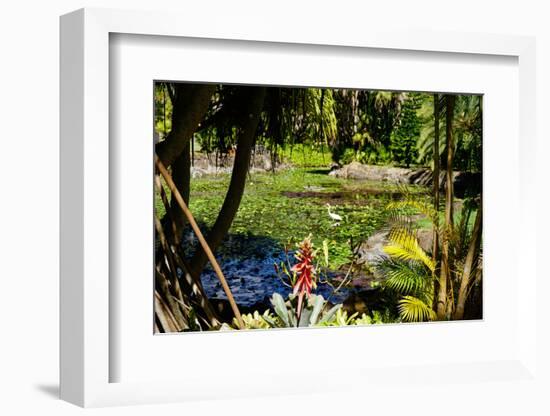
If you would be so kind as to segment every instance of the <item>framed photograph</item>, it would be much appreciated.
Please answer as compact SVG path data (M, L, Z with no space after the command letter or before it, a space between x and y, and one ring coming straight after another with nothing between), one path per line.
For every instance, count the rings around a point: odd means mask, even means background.
M310 25L281 33L274 27L253 25L243 18L239 35L227 23L207 31L200 20L181 26L181 17L174 14L85 9L61 17L61 398L84 407L284 394L418 388L445 374L458 383L475 385L480 389L503 381L536 383L536 323L527 317L536 315L536 269L529 246L535 238L536 220L529 209L533 193L528 173L535 160L535 40L516 36L364 30L323 31ZM517 226L501 233L510 218L517 218ZM303 382L289 382L297 371L303 373ZM509 239L518 242L510 252Z

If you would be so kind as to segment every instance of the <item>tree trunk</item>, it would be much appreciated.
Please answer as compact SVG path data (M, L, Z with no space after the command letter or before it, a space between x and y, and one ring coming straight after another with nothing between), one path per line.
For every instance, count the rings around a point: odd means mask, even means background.
M453 129L453 123L455 95L446 95L446 140L447 154L445 190L445 228L442 242L441 265L437 306L437 316L439 320L445 320L447 315L448 289L448 285L450 278L451 263L450 254L450 234L453 228L453 152L454 148Z
M465 261L464 268L461 280L456 307L453 315L453 319L458 320L463 319L465 306L473 269L474 269L475 261L478 257L481 240L482 224L482 207L480 202L477 212L471 239L467 255Z
M440 184L439 180L440 172L439 136L439 115L440 110L439 105L439 94L433 94L434 120L434 133L433 156L433 185L434 207L436 214L433 224L433 233L432 256L433 262L436 266L433 273L434 289L434 294L438 293L439 287L436 277L439 271L437 265L438 265L439 247L439 190ZM437 296L434 296L432 308L437 312Z
M225 237L231 225L239 207L244 191L250 160L251 152L263 105L266 90L262 87L245 87L246 91L243 98L243 117L238 135L234 164L229 187L225 198L215 223L209 232L206 240L213 253ZM203 249L199 247L190 262L190 271L196 278L200 275L207 262L207 256Z
M171 166L174 161L178 158L188 144L199 125L209 107L212 94L215 92L215 85L177 83L175 86L175 95L173 103L172 126L171 131L166 139L156 145L156 152L159 158L166 167Z
M189 205L191 172L190 147L190 141L188 141L182 152L172 164L172 178L177 188L186 204ZM173 240L177 246L181 243L183 228L186 222L185 215L172 194L170 202L170 213L175 227ZM170 226L168 229L171 230Z
M189 200L190 180L190 158L189 154L190 140L199 126L209 107L211 98L216 89L215 85L201 85L176 83L170 97L173 106L172 117L172 128L166 139L155 146L156 153L165 166L171 166L172 175L178 190L187 204ZM178 248L181 241L182 230L186 220L176 201L172 198L168 206L168 200L164 201L167 215L161 221L161 228L165 229L167 239ZM184 279L177 283L188 284L192 290L194 299L201 304L196 307L197 315L206 320L211 325L216 324L216 317L203 291L200 280L191 281ZM166 305L170 308L177 319L178 305L171 304L171 297L165 298ZM171 256L170 251L165 248L156 255ZM186 268L182 264L178 266L185 272ZM186 278L190 274L184 272Z
M433 169L433 183L434 207L437 214L439 210L439 190L440 182L439 184L440 166L439 143L439 94L434 94L433 98L434 110L434 134L433 157L434 168ZM439 225L438 216L436 216L436 220L434 224L432 257L435 265L437 263L439 243L438 238L439 234L437 229Z
M215 90L215 86L211 85L176 83L174 87L175 94L171 96L173 106L172 117L172 128L170 133L164 141L156 145L156 153L166 167L171 165L173 178L178 190L188 205L189 199L191 170L190 153L190 141L209 107L211 97ZM176 201L172 197L170 211L174 227L165 227L166 231L176 235L168 235L169 239L179 245L185 223L185 218ZM163 226L167 225L168 218L162 218Z

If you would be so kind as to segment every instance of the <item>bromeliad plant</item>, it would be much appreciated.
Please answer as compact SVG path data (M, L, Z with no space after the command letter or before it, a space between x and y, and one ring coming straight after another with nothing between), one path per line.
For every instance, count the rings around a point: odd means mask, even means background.
M286 263L281 261L280 265L275 264L275 270L285 285L292 289L292 296L297 298L296 319L299 320L302 310L302 306L305 296L309 297L313 289L317 288L318 268L316 263L317 251L313 246L310 235L297 244L297 249L293 255L298 262L291 266L288 257ZM324 243L325 263L328 264L328 248Z
M308 235L298 246L295 256L298 261L291 269L295 277L293 288L293 295L298 296L297 315L297 319L300 319L304 295L310 296L313 288L316 288L316 268L313 262L316 255L311 240L311 235Z
M330 307L329 303L320 295L310 294L302 305L298 297L291 294L286 302L279 293L274 293L271 299L271 302L276 316L272 320L262 317L267 320L270 326L275 328L296 327L303 327L323 325L331 323L335 319L337 311L341 309L344 305L338 304ZM296 312L298 307L300 307L300 313Z
M280 294L274 293L271 299L271 302L274 312L268 310L261 314L257 311L242 316L246 329L292 328L299 327L324 327L380 324L384 322L383 318L378 312L374 312L372 317L364 313L360 316L356 313L350 315L344 310L342 304L332 305L320 295L312 294L305 300L299 320L297 317L295 305L296 297L291 294L286 302ZM239 329L238 323L235 318L231 325L223 324L221 330L230 330Z
M281 262L279 265L275 264L275 270L279 277L286 286L293 289L286 302L279 293L273 294L271 301L276 317L262 315L262 319L274 327L324 326L345 325L349 325L356 320L357 316L342 315L342 304L332 305L320 295L313 294L319 283L329 285L332 289L332 293L336 292L351 280L350 275L353 264L338 286L334 286L328 277L327 269L329 264L329 243L325 240L322 245L322 260L318 258L319 250L314 247L310 235L297 244L297 248L294 254L295 264L291 265L287 249L285 250L287 254L286 262ZM360 317L358 322L365 323L367 317Z
M297 250L293 253L295 262L292 266L288 255L290 251L285 246L285 252L287 256L286 261L282 261L279 265L275 264L275 270L278 276L284 284L292 290L291 296L296 304L296 317L299 321L305 300L309 298L320 283L329 285L332 289L333 293L337 291L351 280L349 271L342 281L336 287L330 280L327 273L329 262L329 243L324 239L322 246L322 259L319 259L319 250L314 248L311 234L295 245Z

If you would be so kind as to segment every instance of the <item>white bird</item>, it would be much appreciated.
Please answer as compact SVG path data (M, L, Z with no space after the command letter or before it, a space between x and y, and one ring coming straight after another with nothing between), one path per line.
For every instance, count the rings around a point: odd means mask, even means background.
M326 205L328 210L328 214L333 221L334 219L335 223L331 225L336 226L341 225L339 224L342 220L342 217L339 215L335 213L331 212L331 206L328 202Z

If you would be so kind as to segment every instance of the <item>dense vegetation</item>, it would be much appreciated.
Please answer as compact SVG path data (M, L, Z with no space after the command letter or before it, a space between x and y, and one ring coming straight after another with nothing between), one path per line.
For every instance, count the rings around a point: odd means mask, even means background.
M155 126L159 172L156 199L156 330L166 332L192 330L347 325L393 322L481 318L481 296L481 186L468 186L459 200L452 189L458 171L479 174L482 168L482 100L480 96L372 91L157 83L155 89ZM226 259L275 257L286 252L284 262L274 262L271 279L280 279L287 293L271 293L267 303L258 302L259 310L250 310L235 302L231 288L222 273ZM428 170L429 186L415 185L389 180L354 180L327 173L350 162ZM229 307L204 289L204 273L214 265L208 251L212 250L221 266L219 275ZM334 304L320 294L320 286L328 285L331 294L359 283L361 300L363 308L356 307L357 301ZM358 261L361 250L368 251L371 236L383 237L384 247L376 260ZM206 239L200 243L187 206ZM256 158L265 159L263 169L253 169ZM208 163L209 172L203 172L194 164Z

